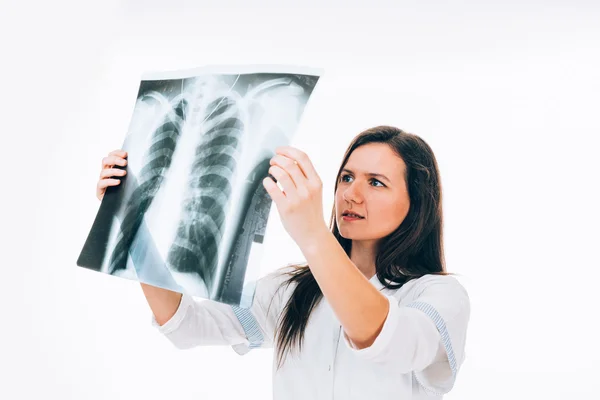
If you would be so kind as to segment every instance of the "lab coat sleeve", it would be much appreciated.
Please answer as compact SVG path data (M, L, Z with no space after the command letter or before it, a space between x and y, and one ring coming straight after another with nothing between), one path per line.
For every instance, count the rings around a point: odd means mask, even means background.
M464 360L466 335L470 314L470 302L467 292L457 279L451 276L431 276L425 278L423 285L419 285L419 292L410 303L401 306L395 296L386 296L390 304L389 311L380 333L370 347L357 349L344 334L344 340L350 351L357 356L375 363L384 363L400 373L413 373L415 378L426 391L436 394L445 394L453 387L458 371Z
M280 286L285 280L281 270L277 270L263 277L257 281L252 305L246 309L206 299L196 299L184 293L174 315L162 326L157 323L155 317L151 314L151 324L175 346L180 349L186 349L198 346L213 345L230 345L238 354L242 355L254 348L265 348L272 347L276 324L281 309L282 293L285 288Z

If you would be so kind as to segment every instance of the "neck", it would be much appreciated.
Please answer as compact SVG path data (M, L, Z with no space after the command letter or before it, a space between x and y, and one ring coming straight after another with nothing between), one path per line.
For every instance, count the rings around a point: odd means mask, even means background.
M375 245L376 244L371 242L357 241L356 240L352 242L351 254L350 259L363 274L367 279L371 279L376 274L375 261L376 252Z

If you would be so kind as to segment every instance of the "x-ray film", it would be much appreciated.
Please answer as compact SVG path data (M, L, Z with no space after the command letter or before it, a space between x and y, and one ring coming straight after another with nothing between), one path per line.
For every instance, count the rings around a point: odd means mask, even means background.
M298 127L307 104L321 74L320 70L272 66L214 66L182 71L145 74L141 80L130 125L121 148L128 152L128 160L127 171L120 184L107 189L77 263L81 267L171 290L246 308L251 304L260 268L262 245L272 202L261 181L268 175L269 161L278 146L289 145Z

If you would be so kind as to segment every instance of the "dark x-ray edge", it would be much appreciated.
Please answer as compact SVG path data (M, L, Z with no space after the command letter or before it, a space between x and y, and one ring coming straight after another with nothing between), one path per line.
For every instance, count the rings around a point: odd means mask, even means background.
M230 247L225 250L223 267L219 268L211 297L218 301L230 304L238 304L243 308L249 307L252 300L252 293L243 293L253 290L253 286L244 286L250 252L254 243L261 245L264 240L265 232L272 201L262 183L263 178L267 177L270 164L270 158L265 158L258 164L250 174L244 191L247 195L241 195L242 202L239 207L243 214L234 228L234 240Z
M136 178L129 173L121 178L121 185L114 187L108 187L103 198L93 225L96 228L91 230L77 261L78 266L100 272L106 256L111 224L103 224L99 222L115 217L121 222L120 218L121 210L113 214L118 205L124 206L122 200L127 194L131 195L138 186ZM184 289L176 282L159 253L143 218L141 223L135 235L129 250L130 255L138 281L149 285L183 293ZM103 249L103 253L99 255L93 251L99 248ZM125 169L124 167L115 166L112 168ZM99 230L104 226L106 230Z

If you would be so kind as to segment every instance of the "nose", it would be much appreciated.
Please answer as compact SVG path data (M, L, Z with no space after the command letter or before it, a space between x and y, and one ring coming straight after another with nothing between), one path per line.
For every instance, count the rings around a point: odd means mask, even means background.
M355 182L353 182L344 190L343 194L343 198L348 202L361 203L362 201L362 195L358 186Z

